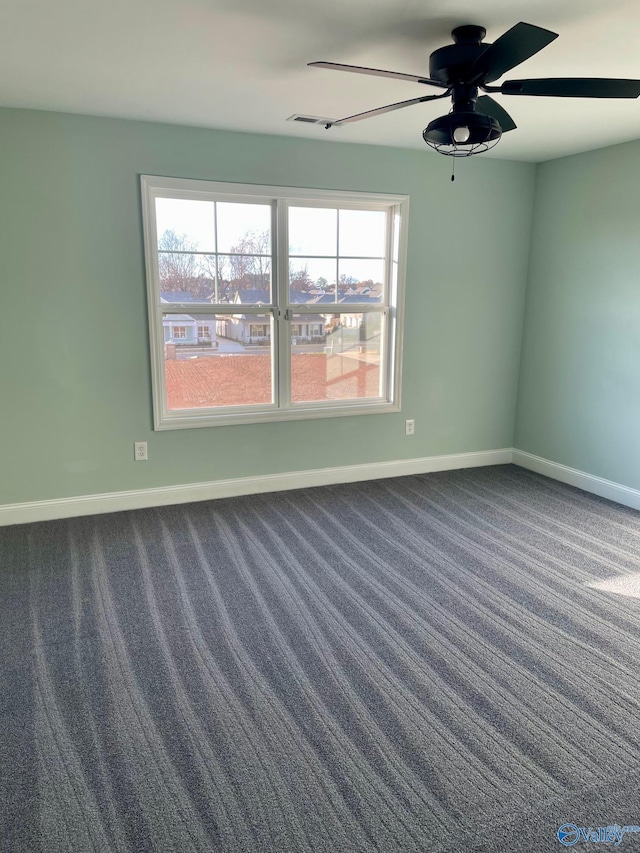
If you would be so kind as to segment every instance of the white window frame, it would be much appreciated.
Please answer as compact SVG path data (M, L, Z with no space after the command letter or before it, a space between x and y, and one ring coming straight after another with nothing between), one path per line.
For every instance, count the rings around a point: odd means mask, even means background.
M151 358L154 422L154 430L216 426L228 424L251 423L400 412L404 296L409 196L266 186L180 179L143 175L141 181ZM168 410L166 397L163 314L188 313L196 319L198 314L234 315L239 305L231 303L161 303L158 264L158 238L156 226L156 198L163 198L272 204L272 305L242 305L243 314L271 315L273 356L272 379L274 402L269 404L182 410ZM388 297L380 303L289 304L288 235L288 207L300 205L386 211L388 219L385 259L385 291ZM329 313L382 314L386 355L383 380L387 394L378 398L290 403L290 364L292 349L290 327L294 314L321 315Z

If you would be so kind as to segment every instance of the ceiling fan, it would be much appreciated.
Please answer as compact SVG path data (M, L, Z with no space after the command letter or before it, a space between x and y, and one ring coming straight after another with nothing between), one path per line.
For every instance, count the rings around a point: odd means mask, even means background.
M429 57L429 77L322 61L309 63L310 66L411 81L443 90L440 94L427 95L395 103L326 123L327 129L372 117L420 103L450 97L453 104L449 113L430 122L423 132L424 141L440 153L452 156L467 156L483 152L497 144L503 133L517 128L515 122L502 106L488 94L478 96L478 91L508 95L580 98L637 98L640 94L640 80L593 78L560 78L508 80L497 86L490 85L508 71L534 55L558 37L557 33L520 21L491 44L482 43L486 33L485 27L474 25L457 26L451 33L454 43L437 49Z

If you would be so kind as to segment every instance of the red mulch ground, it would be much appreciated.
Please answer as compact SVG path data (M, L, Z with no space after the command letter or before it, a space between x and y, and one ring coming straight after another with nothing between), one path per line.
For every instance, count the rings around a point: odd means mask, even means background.
M271 368L269 355L221 355L187 360L166 360L165 365L168 409L172 410L205 407L271 403ZM294 402L346 399L358 399L379 396L379 366L346 356L317 353L295 354L292 359L292 396Z

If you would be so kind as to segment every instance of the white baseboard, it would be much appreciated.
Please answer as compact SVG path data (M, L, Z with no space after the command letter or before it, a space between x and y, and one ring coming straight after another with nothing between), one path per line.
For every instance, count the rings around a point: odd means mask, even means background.
M94 514L208 500L241 495L270 492L325 485L361 481L448 470L510 463L512 459L512 448L455 454L365 464L335 467L172 486L0 505L0 526Z
M546 459L514 448L512 458L512 462L517 465L592 493L640 511L640 491L623 485Z
M640 511L640 491L517 449L504 448L498 450L453 454L367 464L326 468L145 489L0 505L0 526L70 517L208 500L250 494L281 491L301 488L492 465L512 463Z

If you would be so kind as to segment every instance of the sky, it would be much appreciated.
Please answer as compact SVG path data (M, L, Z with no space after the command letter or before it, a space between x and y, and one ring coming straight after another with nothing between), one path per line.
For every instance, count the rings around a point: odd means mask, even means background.
M331 283L336 281L336 275L346 274L360 281L382 282L384 277L384 262L386 215L384 211L347 210L341 209L291 206L289 210L289 249L292 269L306 267L313 282L322 277ZM183 235L202 252L216 252L215 227L217 218L217 251L229 253L247 231L270 232L271 218L271 205L224 202L215 202L207 201L159 198L156 201L157 234L161 235L166 230L173 230L179 235Z

